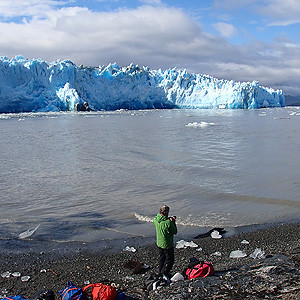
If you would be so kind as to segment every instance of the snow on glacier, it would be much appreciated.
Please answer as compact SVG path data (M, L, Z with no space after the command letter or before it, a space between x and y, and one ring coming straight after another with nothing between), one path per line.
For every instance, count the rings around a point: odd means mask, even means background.
M152 70L147 67L142 67L132 64L126 67L119 67L116 63L97 67L89 67L77 66L70 61L56 61L49 63L40 59L26 59L21 54L13 58L0 57L0 113L24 112L69 111L75 110L76 105L87 102L90 108L94 110L139 109L168 108L187 108L191 109L204 108L228 108L232 109L241 108L281 107L286 106L283 91L260 86L256 80L251 83L220 80L207 75L189 73L185 70L170 69L166 70Z

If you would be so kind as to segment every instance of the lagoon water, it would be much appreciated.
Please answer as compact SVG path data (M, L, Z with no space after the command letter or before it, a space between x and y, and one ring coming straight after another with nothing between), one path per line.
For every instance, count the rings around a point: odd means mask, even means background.
M40 225L37 231L27 239L34 242L51 241L55 243L75 241L89 243L111 240L119 241L133 237L154 237L153 219L162 203L171 206L171 214L176 215L179 229L178 239L189 239L207 228L224 227L229 230L280 222L297 221L300 214L300 162L299 158L300 140L300 107L295 107L253 110L163 110L68 113L0 114L0 138L1 142L0 161L0 240L6 244L19 240L19 234Z

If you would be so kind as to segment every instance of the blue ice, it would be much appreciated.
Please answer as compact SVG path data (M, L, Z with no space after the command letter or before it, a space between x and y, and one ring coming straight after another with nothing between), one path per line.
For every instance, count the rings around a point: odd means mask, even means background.
M13 58L0 57L0 113L63 111L81 110L87 108L83 104L87 104L89 109L96 110L180 108L195 109L209 108L252 109L266 107L281 107L286 106L283 91L260 86L258 81L248 82L237 82L226 80L220 80L207 75L189 73L185 70L170 69L166 70L152 70L147 67L142 67L132 64L126 67L119 67L116 63L105 66L91 67L78 66L70 61L55 61L49 63L40 59L26 59L21 54Z

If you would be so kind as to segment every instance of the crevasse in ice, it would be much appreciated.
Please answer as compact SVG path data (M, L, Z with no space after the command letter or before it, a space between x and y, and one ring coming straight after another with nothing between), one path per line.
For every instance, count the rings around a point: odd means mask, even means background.
M13 58L0 57L0 113L42 111L61 111L78 110L86 102L89 109L98 110L171 108L187 108L191 109L204 108L243 108L280 107L285 105L284 95L282 91L260 86L256 80L251 83L220 80L207 75L189 73L185 70L170 69L166 70L152 70L147 67L142 67L132 64L126 67L119 67L116 63L97 67L89 67L77 66L70 61L55 61L49 63L40 59L26 59L21 54Z

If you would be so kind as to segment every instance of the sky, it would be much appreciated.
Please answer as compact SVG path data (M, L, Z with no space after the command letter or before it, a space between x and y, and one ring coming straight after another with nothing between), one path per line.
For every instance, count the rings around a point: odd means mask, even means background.
M0 0L0 56L11 58L20 54L29 59L38 58L49 62L59 60L70 60L78 65L97 67L116 62L121 68L132 63L156 69L162 68L164 70L171 68L185 69L189 72L205 74L221 79L240 81L259 81L260 85L283 90L285 94L295 96L300 95L300 0L145 0L9 0Z

